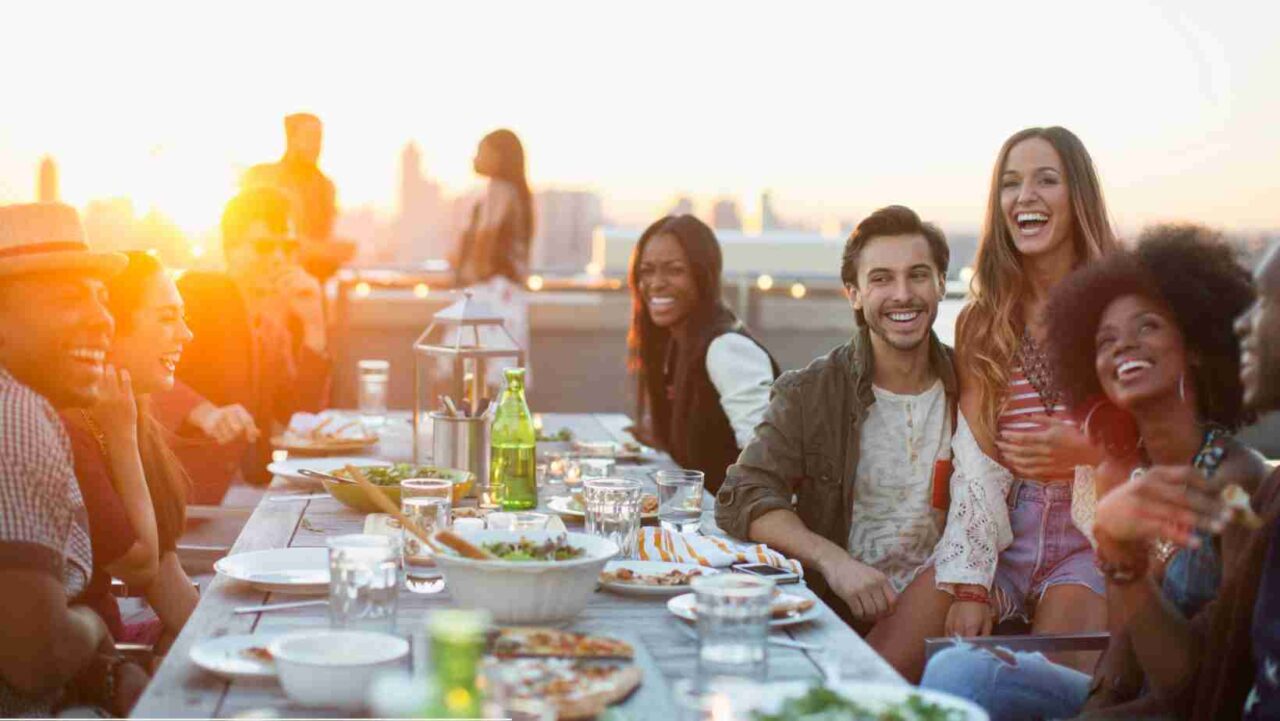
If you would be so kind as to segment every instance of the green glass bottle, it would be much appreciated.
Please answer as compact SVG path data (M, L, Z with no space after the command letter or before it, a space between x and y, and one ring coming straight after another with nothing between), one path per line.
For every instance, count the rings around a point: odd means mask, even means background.
M536 508L538 501L536 481L536 433L524 392L525 368L509 368L504 371L507 385L494 416L491 434L490 492L504 510L524 510Z
M427 625L430 660L430 676L428 680L428 700L423 715L428 718L465 719L480 718L482 710L482 698L477 683L485 637L489 624L488 614L482 611L461 609L442 609L432 612Z

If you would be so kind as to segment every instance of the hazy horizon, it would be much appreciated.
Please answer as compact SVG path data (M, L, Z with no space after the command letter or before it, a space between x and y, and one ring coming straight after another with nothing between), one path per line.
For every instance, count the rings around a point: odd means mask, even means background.
M655 2L624 7L586 3L490 3L480 7L409 3L329 7L295 2L202 4L45 2L6 9L9 36L0 48L0 68L8 68L6 109L0 118L0 203L31 199L40 158L49 153L59 162L64 198L78 206L97 198L128 196L142 212L153 206L191 234L210 230L244 167L277 158L283 146L281 118L292 111L315 111L327 124L322 166L338 185L340 206L394 211L400 148L417 141L427 174L457 193L475 183L469 163L478 139L497 126L514 128L526 145L533 185L588 189L602 195L606 216L622 225L641 225L686 193L703 205L720 196L735 196L749 209L761 190L771 189L779 215L816 224L857 218L883 204L901 202L957 231L978 228L995 151L1008 134L1027 125L1063 124L1081 136L1097 163L1112 214L1121 228L1180 218L1238 230L1280 228L1280 186L1270 176L1280 164L1280 139L1271 127L1280 105L1274 90L1280 47L1270 36L1280 10L1207 6L1197 3L1086 2L1063 8L1001 1L974 8L937 2L903 7L814 4L698 3Z

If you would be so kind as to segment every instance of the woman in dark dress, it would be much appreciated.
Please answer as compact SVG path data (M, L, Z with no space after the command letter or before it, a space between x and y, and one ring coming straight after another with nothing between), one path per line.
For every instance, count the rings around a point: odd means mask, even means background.
M640 442L668 451L684 468L703 471L707 490L714 493L723 482L726 468L735 461L767 408L770 386L780 371L776 362L721 300L722 253L712 229L691 215L667 216L651 225L639 239L632 255L629 279L634 303L629 337L630 369L637 381L637 424L631 431Z

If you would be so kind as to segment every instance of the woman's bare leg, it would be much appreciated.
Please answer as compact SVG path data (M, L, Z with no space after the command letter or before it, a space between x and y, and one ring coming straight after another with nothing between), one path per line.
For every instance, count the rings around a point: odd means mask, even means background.
M1070 584L1058 584L1046 589L1035 609L1032 630L1032 634L1067 634L1107 630L1107 607L1105 598L1084 585ZM1100 652L1060 652L1047 655L1053 662L1068 666L1087 674L1092 674Z
M951 595L936 588L934 567L929 567L918 575L899 596L893 614L878 621L866 638L869 645L912 684L918 683L923 673L925 662L925 639L943 635L947 613L952 601Z

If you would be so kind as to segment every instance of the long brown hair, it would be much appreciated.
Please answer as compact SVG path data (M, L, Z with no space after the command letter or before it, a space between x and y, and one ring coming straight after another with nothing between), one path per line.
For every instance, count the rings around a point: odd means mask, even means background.
M519 232L526 244L531 239L534 231L534 213L532 196L527 179L525 153L521 142L515 133L507 129L498 129L485 136L481 141L481 145L487 145L493 150L497 160L496 167L490 177L507 181L517 188L521 209Z
M629 281L632 297L632 319L628 337L629 369L636 380L637 423L648 413L654 434L674 456L682 457L686 440L681 425L685 418L671 410L681 406L689 372L693 369L695 360L714 336L737 324L737 320L721 299L721 273L723 261L720 245L712 229L692 215L666 216L650 225L637 241L630 260ZM639 267L644 250L652 238L665 234L674 237L685 251L697 290L697 302L690 315L691 342L678 348L675 366L675 399L668 400L665 387L664 358L671 335L669 331L653 323L646 306L639 280Z
M150 412L150 399L145 397L138 400L138 441L140 458L154 508L161 551L172 549L183 532L185 525L185 514L190 478L170 447L168 441L169 434ZM109 309L116 323L116 335L129 332L132 328L146 288L154 277L165 272L163 265L150 254L133 251L127 253L129 261L124 271L107 281Z
M1002 145L992 172L987 206L975 261L975 270L970 289L971 300L957 319L956 346L958 363L976 383L982 406L978 417L967 419L980 441L991 441L995 435L998 416L1006 397L1011 365L1020 344L1020 337L1026 321L1022 316L1022 303L1029 288L1022 261L1006 223L1001 201L1001 177L1008 155L1014 146L1029 138L1042 138L1051 144L1061 159L1069 192L1072 220L1072 240L1077 264L1091 261L1118 248L1093 162L1080 139L1064 127L1028 128L1011 135Z

